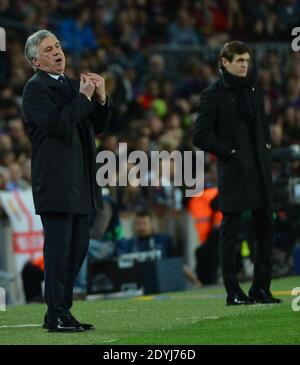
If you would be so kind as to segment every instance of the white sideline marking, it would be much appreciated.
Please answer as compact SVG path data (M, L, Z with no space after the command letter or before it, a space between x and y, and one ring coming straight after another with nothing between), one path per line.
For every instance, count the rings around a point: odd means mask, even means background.
M217 316L207 316L203 317L203 319L219 319L219 317Z
M212 320L219 319L219 317L217 316L205 316L203 317L178 317L174 319L177 320L185 320L183 321L189 320L198 321L202 318L203 319L207 319Z
M132 309L123 309L125 310L117 309L113 309L109 310L100 310L96 312L101 313L114 313L123 312L121 313L128 312L138 312L138 310ZM96 315L96 317L99 317L99 315Z
M175 320L186 320L184 321L189 320L199 320L199 317L193 316L195 317L176 317Z
M103 341L103 343L111 343L116 341L119 339L113 339L109 340Z
M21 324L17 325L4 325L0 326L0 330L2 328L15 328L30 327L42 327L42 325L40 324Z

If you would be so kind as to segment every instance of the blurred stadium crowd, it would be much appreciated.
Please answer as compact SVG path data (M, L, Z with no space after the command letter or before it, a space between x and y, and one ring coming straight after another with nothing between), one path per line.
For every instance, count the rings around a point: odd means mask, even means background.
M25 40L29 34L39 29L51 29L60 40L66 55L66 75L78 79L80 72L89 71L103 74L106 80L107 92L114 106L109 130L105 135L97 137L98 150L109 150L117 153L119 141L128 143L128 151L141 150L149 154L152 150L183 151L187 150L196 151L191 141L194 120L197 114L197 104L201 91L217 78L217 56L219 50L226 40L239 39L253 46L253 67L257 74L257 85L263 90L266 116L270 124L273 147L282 147L300 143L300 53L291 51L291 30L300 19L300 0L294 0L92 0L84 1L0 0L0 25L7 30L7 52L1 52L0 91L0 190L24 189L30 185L30 145L22 115L21 104L23 86L34 72L23 56ZM172 182L162 182L162 186L154 188L124 187L111 189L111 195L117 200L121 214L131 214L140 209L150 208L159 217L171 216L173 231L169 232L178 240L184 239L174 232L177 228L174 219L189 205L182 188L172 186ZM205 182L206 187L216 186L215 158L207 154ZM300 163L294 160L289 167L292 174L299 175ZM204 57L200 56L209 50L215 51ZM272 49L266 47L266 42L272 42ZM274 167L274 180L279 170Z

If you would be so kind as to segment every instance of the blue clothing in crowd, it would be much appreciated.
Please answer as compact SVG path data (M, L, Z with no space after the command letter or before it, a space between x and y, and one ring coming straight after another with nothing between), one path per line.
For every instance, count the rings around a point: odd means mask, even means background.
M164 234L154 234L147 238L138 238L136 237L131 239L125 240L118 242L116 248L118 256L119 255L131 253L142 252L154 250L161 250L161 258L166 258L171 256L172 250L172 240L170 235Z
M69 19L62 22L59 29L59 36L62 41L63 46L65 50L74 56L79 56L83 54L88 51L95 49L97 45L92 28L88 23L81 28L75 19Z

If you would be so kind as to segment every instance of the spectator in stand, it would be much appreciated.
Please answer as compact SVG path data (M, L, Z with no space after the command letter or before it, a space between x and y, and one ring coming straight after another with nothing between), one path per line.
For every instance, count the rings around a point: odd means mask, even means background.
M15 154L12 147L12 142L10 136L6 134L2 134L1 136L0 134L0 166L3 165L1 166L9 167L15 160Z
M17 152L19 152L29 141L28 136L26 133L24 126L23 121L21 117L17 117L15 118L9 119L7 122L7 127L8 133L11 138L13 149Z
M166 66L166 61L163 55L156 53L150 55L147 61L147 68L142 80L143 85L147 85L148 81L152 80L156 80L162 83L168 80L173 80L175 79L175 75Z
M142 252L156 250L160 251L162 258L166 258L171 256L172 252L172 241L170 236L166 234L161 234L155 233L153 224L150 212L146 211L141 211L136 214L134 222L134 229L135 235L131 239L123 241L117 244L116 248L118 256L127 253Z
M29 183L25 180L23 179L22 170L19 164L18 163L14 163L10 165L9 170L10 174L10 178L6 185L6 190L10 191L21 190L25 190L31 187Z
M63 45L64 49L68 52L74 57L79 57L88 52L96 49L97 45L96 41L91 24L90 19L90 10L87 6L82 6L75 9L74 14L74 18L70 18L62 22L59 28L58 32Z
M10 174L8 169L2 166L0 166L0 190L6 190L6 188L10 178Z
M176 20L172 22L168 29L169 33L169 40L171 44L176 45L197 45L200 43L199 38L194 28L193 21L190 15L186 9L179 9L177 13Z
M163 233L155 233L153 218L150 212L145 210L143 211L138 211L135 216L134 223L134 236L127 240L123 240L117 243L116 247L116 251L118 255L142 252L154 251L158 251L158 257L162 259L166 259L174 256L174 247L172 238L169 234ZM183 265L182 269L185 276L195 287L200 288L202 285L192 271L187 265Z

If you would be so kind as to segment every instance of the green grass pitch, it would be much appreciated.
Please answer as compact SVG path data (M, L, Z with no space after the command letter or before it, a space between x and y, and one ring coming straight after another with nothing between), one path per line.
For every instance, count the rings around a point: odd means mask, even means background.
M73 314L83 322L93 323L97 330L80 333L49 333L41 326L46 306L37 304L8 307L6 311L0 312L0 344L43 345L51 344L62 345L94 344L98 345L133 344L156 345L154 344L171 345L219 344L300 344L300 311L293 311L291 304L296 297L291 295L291 290L296 287L300 287L300 276L277 279L272 280L272 290L273 294L283 299L283 304L265 305L240 306L234 307L225 305L225 292L222 286L173 293L169 293L145 297L138 297L123 299L111 299L88 301L74 301ZM246 292L250 284L246 283L242 285Z

